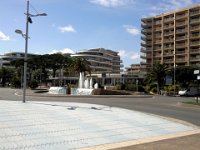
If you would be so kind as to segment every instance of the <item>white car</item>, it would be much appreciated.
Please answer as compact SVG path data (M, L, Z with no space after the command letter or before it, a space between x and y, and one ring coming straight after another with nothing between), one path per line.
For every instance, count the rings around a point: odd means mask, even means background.
M190 88L186 90L179 91L178 94L181 96L194 96L198 95L198 89L193 87L191 88Z

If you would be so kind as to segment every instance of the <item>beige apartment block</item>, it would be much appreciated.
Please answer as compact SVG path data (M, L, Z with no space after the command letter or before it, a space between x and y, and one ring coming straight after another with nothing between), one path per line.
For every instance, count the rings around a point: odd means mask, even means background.
M142 35L141 39L144 41L141 44L142 48L141 49L141 53L142 53L141 57L144 61L141 62L141 64L145 64L148 67L150 67L157 62L162 64L166 64L170 67L175 66L200 66L200 4L192 7L187 8L177 11L160 15L154 17L148 18L143 18L141 26L142 28L141 33L142 31Z

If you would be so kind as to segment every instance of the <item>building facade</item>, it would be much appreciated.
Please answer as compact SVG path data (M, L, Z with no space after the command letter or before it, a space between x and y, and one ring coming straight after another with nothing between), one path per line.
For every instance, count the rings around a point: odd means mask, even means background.
M5 53L4 55L0 55L0 68L4 66L6 67L10 67L11 65L11 63L10 65L11 61L15 60L24 59L24 54L25 56L24 52L11 52L9 53ZM37 55L36 54L27 54L28 57L32 57Z
M110 50L102 48L95 48L97 49L93 49L85 50L81 51L75 54L70 55L73 57L83 57L87 59L90 62L91 66L90 66L92 70L91 73L94 74L100 74L105 73L112 74L110 73L117 74L121 74L119 73L123 70L121 68L123 67L122 62L119 55L118 56L118 52L117 52Z
M142 28L142 35L141 39L144 41L141 44L142 48L141 49L141 53L142 53L141 57L144 61L141 62L141 64L145 64L147 67L151 67L155 63L167 64L170 68L177 65L180 66L200 66L200 5L192 7L173 12L164 14L157 16L149 18L143 18L141 26Z

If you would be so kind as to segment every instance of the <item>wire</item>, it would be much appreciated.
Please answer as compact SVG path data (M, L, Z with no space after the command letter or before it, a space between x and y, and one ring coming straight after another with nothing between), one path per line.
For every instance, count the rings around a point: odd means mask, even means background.
M35 14L39 14L39 13L36 8L33 7L33 5L29 4L32 9L37 13Z

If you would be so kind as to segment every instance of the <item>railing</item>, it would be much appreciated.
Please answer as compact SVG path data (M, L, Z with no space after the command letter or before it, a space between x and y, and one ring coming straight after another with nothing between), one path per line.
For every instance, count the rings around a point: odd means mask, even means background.
M190 42L190 45L199 45L200 43L200 41L196 41L194 42Z
M170 39L165 39L162 41L167 42L174 42L174 39L172 39L168 38Z
M174 17L169 17L171 18L166 18L165 17L164 22L173 21L174 19Z
M186 25L187 23L187 21L182 21L184 22L178 22L177 21L176 26Z
M186 46L186 43L182 43L180 44L176 44L176 47L179 47Z
M180 29L175 31L177 32L175 33L180 33L185 32L188 30L186 29Z
M190 30L197 29L199 29L200 27L199 25L197 26L190 27Z
M190 37L200 37L200 34L191 34Z
M165 31L164 36L168 36L169 35L174 34L174 32L166 32Z
M190 21L191 23L196 22L200 22L200 18L196 18L198 19L191 19Z
M184 62L185 61L185 57L181 58L176 58L176 62Z
M176 40L180 40L185 39L188 37L186 36L179 36L181 37L176 37Z
M195 10L197 11L192 11L190 12L190 16L195 15L200 13L200 10Z
M200 53L200 49L190 49L190 53Z
M164 29L170 28L175 26L174 25L174 24L170 25L164 25Z
M176 19L178 19L183 18L188 16L188 14L183 14L181 15L176 15Z

